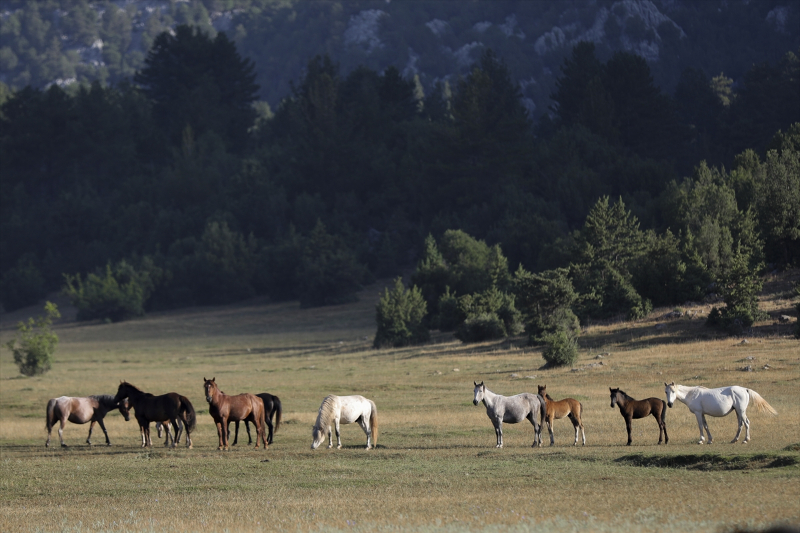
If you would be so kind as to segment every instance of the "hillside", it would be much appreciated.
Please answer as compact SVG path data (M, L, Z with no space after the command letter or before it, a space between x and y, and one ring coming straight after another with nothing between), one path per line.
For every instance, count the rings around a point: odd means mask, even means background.
M317 54L329 54L346 74L361 64L378 72L395 65L407 78L417 76L425 91L430 92L437 82L454 81L465 74L485 49L490 48L507 62L522 91L525 105L535 117L547 112L562 61L579 40L595 42L600 59L607 59L616 50L630 51L647 59L658 87L671 94L684 68L697 68L710 76L722 73L737 84L753 64L777 61L783 54L800 46L800 7L784 0L758 2L714 0L579 0L564 2L477 1L456 3L447 1L403 2L378 1L306 2L267 0L193 1L171 2L163 0L98 2L55 0L19 1L0 1L0 80L15 90L30 84L38 88L54 83L64 87L96 80L114 84L131 77L141 66L156 35L179 24L193 24L212 34L223 30L255 62L261 98L274 108L289 94L290 84L300 79L309 60Z

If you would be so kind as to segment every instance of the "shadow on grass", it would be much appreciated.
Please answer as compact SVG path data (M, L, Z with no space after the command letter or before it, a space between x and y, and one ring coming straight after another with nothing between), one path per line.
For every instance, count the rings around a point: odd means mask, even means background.
M715 471L763 469L795 466L800 464L798 457L786 455L772 454L763 454L728 456L710 453L703 454L669 455L652 455L636 454L628 455L618 458L614 462L630 466L669 468L679 468L691 470Z

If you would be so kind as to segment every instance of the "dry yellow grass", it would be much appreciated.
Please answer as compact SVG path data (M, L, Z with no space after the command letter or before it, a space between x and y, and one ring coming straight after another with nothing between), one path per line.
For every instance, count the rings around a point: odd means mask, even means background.
M300 311L296 303L262 303L161 313L121 324L78 323L63 302L66 318L55 327L61 341L53 370L39 378L19 378L8 351L0 351L0 531L164 531L379 530L492 530L543 531L610 530L658 531L668 522L675 531L708 531L737 525L800 524L800 453L784 449L800 442L800 343L789 335L788 326L760 323L748 343L712 334L696 319L659 320L662 310L642 322L593 325L584 332L580 359L574 369L542 369L540 350L526 346L523 339L466 346L441 333L426 347L372 351L375 303L381 287L366 290L358 304ZM89 427L68 424L64 433L69 449L44 448L44 407L51 396L113 393L123 378L156 395L173 390L189 397L199 414L194 450L141 449L135 420L125 423L117 412L106 419L113 447L83 445ZM634 397L663 396L664 380L714 387L737 384L757 390L780 414L777 418L750 412L752 441L746 445L728 443L735 432L735 416L709 420L716 444L698 447L695 417L680 403L666 413L670 445L657 447L658 429L653 418L633 421L633 446L627 448L624 420L609 404L608 387L620 387ZM546 384L552 397L573 396L584 404L587 447L572 448L572 425L563 419L555 422L556 447L530 448L534 432L529 424L505 426L505 450L494 449L494 432L482 406L472 406L472 380L482 380L496 393L510 395ZM241 445L229 452L218 452L216 433L202 394L202 377L214 377L226 393L267 391L282 397L285 420L268 452ZM356 425L342 426L343 450L310 450L310 429L323 396L330 394L363 394L377 402L380 420L379 449L364 451L365 435ZM632 454L687 460L688 467L661 468L636 466ZM15 322L37 311L28 310L0 318L0 343L10 339ZM789 302L774 289L763 303L772 313L786 313ZM735 470L713 465L705 453L740 460ZM764 467L777 458L784 466Z

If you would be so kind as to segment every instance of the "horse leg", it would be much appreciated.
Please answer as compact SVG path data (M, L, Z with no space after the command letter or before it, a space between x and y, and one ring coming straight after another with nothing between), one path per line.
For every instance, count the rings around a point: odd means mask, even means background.
M660 426L660 432L663 428L664 438L664 444L668 444L669 440L667 429L665 421L659 418L658 422ZM666 407L663 408L666 409Z
M273 431L274 433L273 424L271 418L265 411L265 414L264 421L267 427L268 431L268 436L267 440L268 444L272 444L273 440Z
M248 437L248 447L251 443L252 445L252 440L251 433L249 427L249 422L247 421L245 421L245 426ZM237 435L238 433L238 423L237 425Z
M101 419L97 421L104 434L106 441L106 445L109 446L111 445L106 428L105 429L104 423L102 419ZM90 434L91 432L91 427L90 429ZM87 441L88 443L88 438Z
M554 418L552 416L548 415L547 419L546 417L546 422L549 433L550 439L550 445L554 447L554 433L552 427Z
M575 433L575 437L574 441L573 446L577 445L579 437L579 429L583 429L581 425L574 413L570 413L569 417L571 422L572 422ZM585 445L585 436L583 444Z
M368 424L367 417L362 415L359 419L358 422L367 437L367 443L366 448L367 450L371 449L371 430Z
M334 422L335 426L335 430L337 438L337 449L341 449L342 445L340 435L340 420L339 418L335 418Z
M503 448L502 427L502 420L498 420L494 425L496 434L496 442L497 440L496 448Z
M152 443L150 429L150 422L148 421L145 426L144 430L145 430L146 439L147 447L153 448L152 447Z
M705 430L705 431L708 435L708 439L707 443L712 445L713 441L713 438L710 432L707 422L705 414L701 414L703 426Z
M97 421L92 420L90 421L90 425L89 432L87 438L86 443L91 446L91 441L90 441L93 428L96 422Z
M66 418L62 418L60 421L60 426L58 431L59 435L60 443L62 447L66 447L68 446L64 443L63 436L63 431L65 426L66 420Z
M631 432L632 428L632 418L628 415L625 419L626 423L627 435L628 435L627 440L627 446L630 446L632 442Z
M542 426L537 422L535 416L533 412L530 412L528 418L532 424L534 428L534 439L532 447L537 447L537 444L540 448L542 444L541 433Z
M332 431L330 426L328 426L327 429L327 433L329 441L328 449L331 449L332 447Z

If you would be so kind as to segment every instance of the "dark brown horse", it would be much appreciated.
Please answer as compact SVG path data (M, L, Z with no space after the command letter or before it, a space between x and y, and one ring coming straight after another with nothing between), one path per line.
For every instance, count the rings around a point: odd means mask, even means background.
M272 445L274 433L279 429L282 415L282 404L277 396L267 393L256 394L263 402L265 415L264 420L268 430L267 443ZM237 445L238 439L239 421L235 421L235 433L232 445ZM245 419L245 425L248 436L248 445L252 443L251 433L249 427L249 422ZM230 429L228 429L228 441L230 437ZM272 421L273 415L275 419L274 427Z
M71 397L63 396L58 398L50 399L47 405L46 416L46 429L48 433L46 447L49 446L52 428L56 423L60 421L59 435L61 446L66 447L63 438L63 430L67 421L78 424L91 422L88 436L86 442L91 446L91 436L94 425L97 422L105 434L106 444L110 446L110 441L103 420L107 413L115 409L119 409L125 420L129 422L129 408L127 400L119 401L110 395L96 395L87 397Z
M612 409L616 403L619 407L621 415L625 418L628 436L627 445L631 445L631 423L632 419L637 419L646 417L651 415L657 420L659 427L659 437L658 444L662 444L662 433L664 444L668 443L669 439L667 433L665 419L667 406L665 401L660 399L651 397L644 400L635 400L619 389L610 388L611 405Z
M578 444L579 429L582 436L582 444L585 445L585 435L581 417L582 413L582 404L578 401L572 398L567 398L557 401L553 400L546 391L546 385L538 385L538 394L545 399L546 407L546 419L547 425L550 435L550 444L554 446L554 436L552 426L554 420L568 417L574 426L575 436L574 445Z
M218 387L213 377L211 381L204 378L204 389L206 400L209 404L209 413L214 420L218 431L219 443L218 449L223 450L229 449L227 428L229 421L248 421L254 423L256 430L256 439L255 448L259 448L259 436L264 445L265 450L268 445L265 438L263 424L264 416L264 406L261 398L249 393L245 393L233 396L226 395Z
M196 414L191 402L185 397L177 393L173 392L157 396L142 391L132 384L121 381L115 399L118 401L127 397L130 405L134 410L136 418L139 424L142 441L142 447L152 446L150 435L150 422L167 422L173 425L175 436L171 447L175 447L180 440L181 433L184 428L187 434L187 447L192 449L191 433L196 427ZM182 421L183 429L177 420Z

